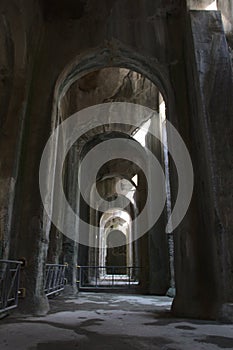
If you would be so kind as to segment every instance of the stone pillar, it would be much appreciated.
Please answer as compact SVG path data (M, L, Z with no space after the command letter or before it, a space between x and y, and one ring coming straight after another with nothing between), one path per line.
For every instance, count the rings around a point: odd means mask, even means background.
M44 295L43 287L44 263L47 250L46 238L41 233L41 210L39 198L39 191L35 194L38 181L38 167L35 173L33 167L34 163L30 157L34 150L33 145L34 139L37 139L37 130L33 131L30 127L33 122L31 114L32 82L34 75L35 60L40 39L42 21L40 10L36 1L28 2L22 2L14 1L10 2L3 0L0 5L1 24L0 29L0 63L1 67L0 100L0 130L1 134L0 143L1 164L0 169L0 205L1 209L0 216L0 236L3 240L0 255L5 258L18 259L25 257L28 265L21 272L21 286L26 288L26 299L19 304L25 307L23 311L28 312L37 309L40 314L48 310L47 299ZM38 207L34 210L36 202ZM32 142L27 142L30 137ZM27 134L26 130L32 132Z
M224 316L222 312L223 306L232 294L232 256L229 248L232 244L233 220L231 213L233 209L232 200L232 144L233 108L232 99L233 91L231 63L226 40L219 12L203 11L192 11L190 15L190 31L187 30L186 45L186 66L188 86L187 94L190 107L189 123L184 119L189 137L188 145L193 162L195 181L192 203L179 231L176 235L176 274L177 294L172 310L177 314L195 317L216 318Z
M24 127L27 101L29 92L35 49L38 40L40 17L37 6L33 2L26 8L21 9L26 5L20 4L16 1L9 2L2 0L0 6L0 68L0 152L1 156L0 169L0 258L8 258L9 254L14 254L10 249L10 243L12 240L12 222L14 218L14 203L18 178L22 143L22 135ZM28 28L31 27L31 20L33 24L33 29L29 33ZM28 45L29 42L33 42L33 45Z
M53 264L65 263L62 250L63 242L63 234L59 232L57 228L53 225L52 226L50 231L49 240L49 247L47 257L47 263L55 263Z
M160 217L153 227L150 230L148 234L148 244L150 273L149 282L149 292L152 294L165 295L169 287L169 272L167 236L165 230L165 209ZM163 168L162 160L163 152L162 147L162 143L157 139L150 134L147 134L147 146L153 153ZM159 114L156 119L152 119L149 131L152 130L157 130L161 131L161 127ZM150 191L150 186L156 187L159 186L164 186L164 194L165 192L165 184L158 184L151 176L151 181L148 185L148 191ZM150 208L148 211L148 215L150 215ZM150 170L150 163L148 166Z
M78 244L72 240L67 237L64 237L63 244L63 258L66 263L68 263L67 274L67 278L69 286L70 292L71 294L75 295L77 292L77 282L78 272L77 268L78 254Z
M149 289L150 273L149 249L149 236L148 232L145 234L137 239L138 251L139 262L139 266L143 268L140 271L140 288L144 293L148 293ZM138 210L140 211L142 210L147 197L147 188L144 177L143 177L141 172L139 172L138 175L137 197L140 198L140 202L138 199ZM135 223L138 224L138 222Z

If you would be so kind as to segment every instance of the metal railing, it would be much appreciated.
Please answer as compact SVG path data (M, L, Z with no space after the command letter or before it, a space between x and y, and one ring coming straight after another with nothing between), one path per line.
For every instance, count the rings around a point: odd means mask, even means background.
M0 260L0 313L16 308L18 305L19 286L20 274L20 267L22 263L22 262L18 261L8 260Z
M78 287L81 291L81 289L128 289L134 287L138 287L139 285L140 278L142 267L117 266L77 266L78 272Z
M46 264L46 269L45 280L44 289L46 296L50 296L60 292L64 290L66 280L65 277L65 272L67 265L68 264L63 265L59 264Z

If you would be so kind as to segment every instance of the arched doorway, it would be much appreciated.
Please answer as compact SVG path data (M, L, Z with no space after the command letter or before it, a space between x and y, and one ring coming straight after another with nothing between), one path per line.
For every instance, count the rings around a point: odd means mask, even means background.
M158 88L142 74L125 68L112 67L98 70L91 73L92 78L96 81L94 85L89 86L89 74L83 76L76 81L72 85L61 98L59 104L60 115L64 120L75 110L82 109L95 103L104 102L110 103L114 101L129 101L150 107L160 113L161 102L163 98ZM150 136L150 130L156 128L160 134L162 126L159 118L156 123L142 117L141 124L142 128L132 128L130 125L126 128L119 124L112 125L107 119L106 124L101 127L93 127L90 131L81 137L68 154L64 177L69 177L70 189L67 189L67 198L69 198L75 211L88 220L94 219L97 229L91 229L93 239L98 238L98 227L101 213L94 213L84 202L82 197L78 191L75 195L73 190L76 182L77 174L71 171L72 167L70 161L79 163L82 158L81 154L85 148L90 150L97 144L105 139L110 140L120 133L126 138L133 140L139 144L144 152L144 161L150 172L150 164L146 159L146 155L145 148L149 146L152 152L156 152L156 157L160 160L163 168L163 149L160 143L154 140ZM167 237L165 231L165 214L151 231L146 232L146 236L134 241L132 250L134 251L135 261L138 267L144 269L136 276L140 275L139 282L142 289L146 292L152 293L165 294L169 287L169 280L170 276L169 267L169 258ZM108 164L101 176L121 176L124 180L135 179L138 188L136 196L133 200L137 202L135 216L139 215L145 204L148 185L140 172L132 172L126 176L127 172L134 168L127 164L124 167L124 162L121 158L120 162L123 169L115 169L113 164ZM90 266L89 255L92 248L80 244L78 250L78 265L85 266ZM108 89L105 84L114 84L114 79L120 79L126 86L120 89L122 96L119 95L106 97L101 101L107 90L111 96L115 89L113 86ZM98 93L97 101L93 94L95 89L98 85L99 80L100 86L104 86L103 91ZM70 111L67 101L71 101L76 96ZM75 256L73 256L71 264L76 265ZM77 221L77 233L83 231L78 228L79 224ZM133 223L132 230L132 235L136 231ZM95 259L91 266L94 266L98 260ZM129 93L137 93L130 98ZM131 79L135 82L133 84L129 83ZM149 181L149 186L155 186ZM170 250L171 254L175 254L173 250ZM164 92L164 86L160 86ZM153 253L148 251L155 249ZM65 256L69 255L69 252L64 254ZM160 189L165 185L161 184ZM67 243L64 247L68 247ZM114 77L112 80L112 73Z
M126 237L124 233L121 231L112 229L109 233L107 237L107 245L106 266L106 270L107 274L126 275L127 255Z
M80 214L84 221L91 224L90 232L86 232L90 237L88 247L79 246L78 265L93 268L105 266L107 260L102 260L102 264L99 264L98 256L104 255L99 250L105 246L96 249L96 245L101 240L100 219L106 208L102 209L100 199L95 200L95 210L89 205L78 191L74 196L75 185L77 177L72 169L76 159L77 164L76 169L88 153L104 142L109 141L109 146L116 138L126 140L133 147L138 144L139 150L135 156L149 173L151 172L151 165L148 159L147 147L154 153L161 163L161 167L165 166L163 159L163 148L160 142L151 136L151 131L155 129L159 135L162 131L165 117L162 113L161 107L163 100L158 88L143 76L136 72L121 68L107 68L90 74L95 81L95 86L89 84L90 75L79 80L72 86L73 91L71 95L65 97L74 102L73 108L83 108L89 104L103 100L108 103L115 101L134 101L151 107L159 114L156 121L147 116L142 116L139 127L118 123L112 123L107 117L104 125L93 125L70 149L67 159L67 165L64 177L68 176L72 183L67 191L67 196L73 204L74 209ZM156 185L150 175L148 184L142 170L134 166L134 160L124 160L124 149L122 155L117 159L106 163L99 170L96 180L96 186L100 196L105 200L109 201L109 209L115 197L120 196L128 198L131 204L130 215L136 219L145 206L148 189L156 186L160 190L164 187L163 183ZM144 291L156 293L165 293L169 287L169 269L168 244L165 229L165 217L161 217L159 222L139 240L135 239L129 251L133 251L136 258L133 262L138 268L142 268L141 281ZM69 116L70 111L65 100L59 103L64 119ZM86 182L85 195L92 200L92 185ZM119 84L123 84L117 97L112 98L110 95L117 89ZM145 218L146 222L152 215L150 211L154 208L149 208ZM86 180L86 173L81 173L78 181ZM98 86L102 89L96 98L95 91ZM82 229L77 221L77 232L82 234ZM132 226L132 234L137 231L138 226ZM133 180L137 184L134 191L132 184ZM126 267L131 267L128 259ZM92 172L91 166L88 171Z

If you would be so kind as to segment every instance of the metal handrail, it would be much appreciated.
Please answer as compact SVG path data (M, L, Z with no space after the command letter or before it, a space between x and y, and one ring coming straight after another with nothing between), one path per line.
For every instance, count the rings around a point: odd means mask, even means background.
M66 267L69 265L65 264L46 264L46 270L44 287L44 291L47 297L58 293L64 290L65 286L65 281L66 281L65 277L65 273Z
M19 286L20 276L20 267L22 263L21 261L7 260L2 260L4 259L0 260L0 313L16 308L18 305Z
M0 263L13 263L22 265L24 263L22 261L12 260L8 260L0 259Z
M106 268L104 269L109 268L126 268L133 269L135 268L140 269L144 267L136 266L121 266L123 265L115 266L111 266L103 265L105 266L97 265L92 265L94 266L86 265L87 266L83 265L77 265L77 268Z
M78 273L78 285L79 289L116 289L138 287L140 280L140 276L142 267L138 266L81 266L77 265Z

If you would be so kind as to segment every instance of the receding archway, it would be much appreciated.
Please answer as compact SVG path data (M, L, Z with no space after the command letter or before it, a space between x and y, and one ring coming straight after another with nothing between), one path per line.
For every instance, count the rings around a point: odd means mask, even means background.
M106 265L106 269L107 273L119 275L126 275L127 273L126 264L127 266L127 254L126 237L125 235L122 231L114 229L108 233L107 240L107 246Z
M145 283L145 285L149 285L150 275L153 274L156 269L164 269L166 277L162 283L164 287L159 287L159 294L163 293L167 292L166 291L169 287L169 282L168 256L166 252L166 257L164 263L161 264L157 262L153 262L155 263L155 268L151 266L150 270L152 271L147 270L146 275L144 274L143 278ZM138 261L140 265L144 265L149 266L150 264L153 260L152 255L148 254L141 254L140 252L136 252L137 256L138 256L137 261ZM62 119L67 117L66 116L67 112L66 108L64 109L65 106L67 106L67 103L71 96L67 98L67 94L65 95L60 95L60 97L65 97L65 100L60 99L59 105L60 107L60 116ZM163 236L162 241L158 236L156 239L154 235L154 237L157 241L158 243L160 240L163 247L162 250L166 247L165 250L167 250L167 238L162 229L159 234L160 237ZM156 106L155 109L158 109L159 103L159 98L157 93L151 95L152 96L153 95L153 102ZM148 240L148 237L144 239L142 239L142 243L143 241L145 242L141 245L147 246L150 240L152 239L153 235L149 234L150 238ZM145 142L150 142L147 134L146 134L144 135L143 136L143 144L145 144ZM156 287L152 287L151 292L154 293L158 285L157 282L153 285L155 286L156 284ZM83 84L85 83L85 79L82 81L81 88L84 92L86 89L85 85L83 88ZM164 85L159 83L160 86L163 93L164 94L165 94ZM139 182L139 187L142 192L143 190L144 184L140 183ZM156 75L156 79L155 80L159 81L161 77L160 73ZM163 219L161 219L159 224L158 224L156 229L157 231L158 227L162 225ZM109 132L106 127L102 132L104 133ZM83 206L83 202L80 209L80 203L78 206L77 210L81 209ZM160 149L160 153L157 157L161 158L162 154ZM139 75L140 76L141 74L136 72L137 68L136 70L135 68L134 73ZM150 81L151 87L156 86L151 82ZM122 67L123 66L127 67L128 65L122 63ZM149 101L144 101L145 105L147 105ZM83 257L88 256L88 253L85 253ZM170 94L171 90L170 91L168 87L168 94ZM145 72L144 80L146 75L149 75ZM67 86L62 92L66 91ZM159 259L161 258L160 254L158 254ZM173 117L175 118L175 113L173 113ZM149 259L150 263L145 261ZM116 96L114 96L113 101L115 100ZM136 103L137 103L137 100L132 101ZM107 102L110 100L108 99L105 101ZM65 104L63 106L63 102L64 100ZM114 69L120 69L115 67ZM138 69L139 72L142 69ZM84 79L86 77L84 75L83 77ZM172 99L171 97L170 101L171 103ZM118 130L122 132L122 129ZM83 144L84 145L86 141L86 139ZM165 292L161 292L162 289ZM159 94L159 90L157 90L158 92ZM127 97L126 102L128 98L129 97ZM168 108L170 108L169 105ZM152 126L155 127L155 125ZM140 140L137 141L140 142ZM171 253L174 254L174 252ZM76 109L77 111L77 106ZM124 132L126 131L125 129Z
M147 159L147 150L148 146L164 168L163 155L163 148L160 142L151 136L150 131L157 127L158 133L167 128L161 125L164 121L164 114L162 119L161 106L163 100L158 88L146 78L138 73L122 68L114 67L94 72L83 77L72 85L72 91L67 92L60 104L61 115L64 119L76 110L84 108L93 103L121 101L139 103L157 111L159 116L156 122L142 118L142 128L137 128L131 125L124 125L120 123L112 124L106 120L104 125L92 128L76 142L71 149L67 158L67 175L74 185L69 185L73 190L76 181L70 161L74 164L76 158L79 163L85 155L97 145L108 140L110 141L116 137L121 137L139 144L142 151L141 155L136 155L143 158L143 163L150 173L150 165ZM146 290L152 293L165 294L169 287L169 268L167 238L164 227L164 217L161 217L156 227L152 228L140 242L134 243L135 247L131 249L137 257L137 266L143 268L143 282ZM122 188L122 196L127 196L135 210L130 214L136 216L142 211L147 195L148 187L157 185L151 181L147 184L140 171L120 157L116 162L108 162L99 173L98 189L103 185L102 198L109 200L110 208L112 199L115 195L114 187ZM91 229L93 239L98 241L100 236L98 227L101 213L94 211L80 198L78 205L76 199L80 194L71 192L70 204L74 201L74 209L83 215L83 219L96 225L96 229ZM79 256L83 257L77 264L87 266L98 265L100 253L92 248L82 247ZM125 189L128 186L132 186L129 181L133 182L132 178L136 182L138 190L129 190L126 195ZM87 186L85 190L91 194L91 189ZM153 254L148 252L152 249L156 249ZM98 266L105 264L105 259L101 262ZM132 226L132 234L136 228ZM131 265L129 259L126 264ZM164 184L158 185L161 189ZM123 179L116 181L117 177Z

